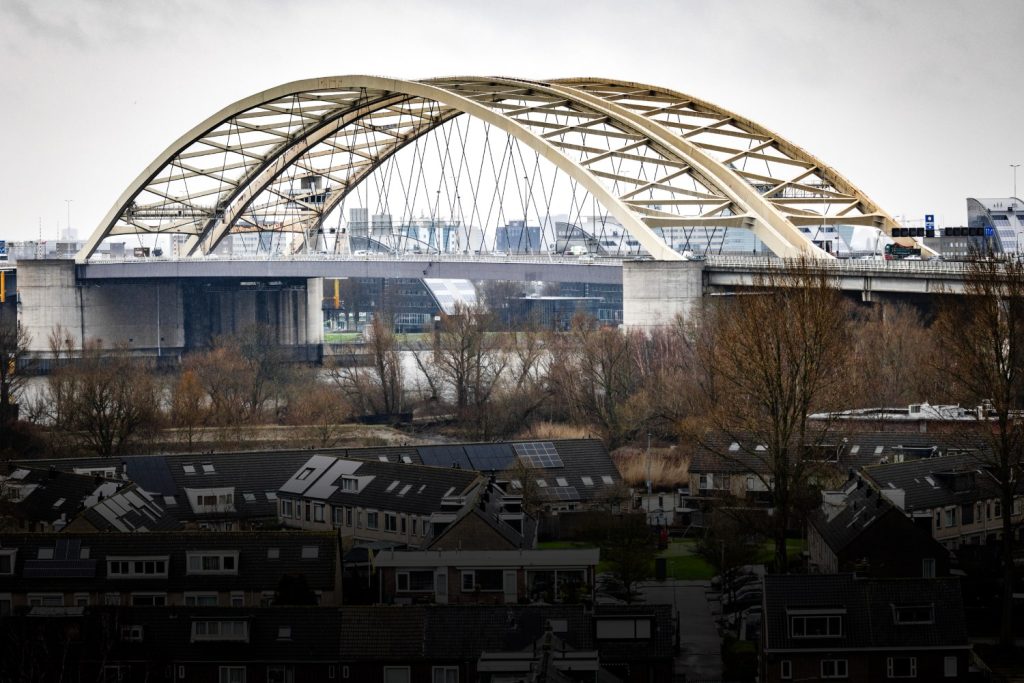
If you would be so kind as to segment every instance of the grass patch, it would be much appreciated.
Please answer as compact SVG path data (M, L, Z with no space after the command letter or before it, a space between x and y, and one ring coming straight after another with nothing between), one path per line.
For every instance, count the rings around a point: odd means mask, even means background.
M362 334L358 332L332 332L330 333L324 333L324 339L325 343L348 343L362 340Z
M547 541L543 542L537 542L537 549L571 549L592 548L596 547L594 544L582 541Z
M667 558L667 574L668 578L680 580L708 580L717 574L716 570L700 555L681 555Z

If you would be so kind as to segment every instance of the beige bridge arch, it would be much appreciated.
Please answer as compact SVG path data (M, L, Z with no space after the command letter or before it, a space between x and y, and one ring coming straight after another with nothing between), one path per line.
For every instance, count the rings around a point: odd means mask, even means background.
M186 234L188 255L209 254L230 232L263 230L246 215L254 206L279 208L283 217L272 229L312 234L349 193L400 149L463 113L510 134L579 183L657 260L682 259L655 230L698 226L748 228L780 257L828 257L799 228L843 224L871 225L890 231L897 223L841 175L796 146L755 123L696 98L654 86L603 79L572 79L538 82L507 78L458 77L412 81L356 75L296 81L256 94L229 105L190 130L163 151L120 196L77 256L85 263L106 238L125 234ZM313 181L326 178L328 186L320 189ZM296 180L306 189L295 192Z

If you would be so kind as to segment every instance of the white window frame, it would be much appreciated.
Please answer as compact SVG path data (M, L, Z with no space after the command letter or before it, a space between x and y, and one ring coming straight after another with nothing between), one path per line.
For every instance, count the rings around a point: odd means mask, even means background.
M384 531L392 533L397 533L398 529L398 519L396 514L392 512L383 512L384 520Z
M294 515L294 501L287 498L279 498L280 506L280 515L282 518L291 519Z
M169 563L169 556L142 555L144 556L107 556L107 579L164 579L168 577ZM151 563L153 572L146 571L146 563ZM119 570L126 568L120 565L127 562L127 573ZM158 565L162 561L164 570L158 572ZM142 563L142 571L139 573L137 563ZM114 571L115 567L118 571Z
M844 679L849 677L848 659L824 659L820 661L820 671L822 679ZM833 669L832 674L826 674L826 664L831 664ZM842 670L840 673L840 667Z
M780 678L787 680L792 679L792 660L786 659L780 661Z
M369 530L379 530L380 526L380 522L379 517L380 513L378 511L374 511L368 510L366 513L366 528ZM371 519L374 521L371 527Z
M191 575L238 575L239 559L239 550L203 550L201 551L186 551L186 574ZM218 557L218 569L203 569L204 559ZM224 565L227 558L232 558L233 569L225 569ZM199 567L194 567L193 559L199 560Z
M917 656L892 656L887 658L886 662L887 666L887 678L892 679L908 679L917 677ZM894 673L895 665L895 660L908 660L910 667L910 673L906 675L898 675Z
M230 607L245 607L245 595L244 591L231 591L229 601L230 599Z
M155 607L166 607L168 604L166 592L131 592L129 598L130 606ZM149 598L152 604L146 605L136 605L136 598ZM155 604L158 598L163 602L160 604Z
M423 568L425 569L408 569L396 572L396 579L395 583L396 589L396 593L430 593L434 592L434 570ZM430 573L431 579L428 587L423 589L411 589L410 574L413 572L419 572ZM405 577L406 588L402 588L402 577Z
M815 613L813 611L806 613L789 614L790 637L799 639L802 638L840 638L844 636L843 620L844 614L829 612ZM811 619L820 619L822 618L826 619L827 630L827 634L807 634L806 620ZM838 624L838 632L832 632L832 619L836 619ZM803 622L803 627L798 634L797 621Z
M325 505L322 503L313 503L312 521L320 523L324 522L325 517L324 516Z
M27 594L26 601L29 606L39 606L46 607L51 606L64 607L65 603L65 598L64 593L54 592L34 592ZM59 600L59 604L55 604L49 605L45 603L48 601L56 601Z
M235 620L229 619L199 619L191 622L191 642L204 641L225 641L248 642L249 638L248 621L239 619ZM216 633L212 633L211 625L217 624ZM225 629L225 624L232 624Z
M495 571L500 572L504 576L504 568L485 568L483 569L467 569L461 570L461 579L460 577L461 592L466 593L471 593L476 592L476 571ZM480 589L480 593L496 593L504 591L503 579L501 585L496 589ZM466 578L470 577L470 587L467 588Z
M944 678L954 678L958 676L958 658L955 656L946 655L944 658Z
M91 602L90 595L88 592L76 592L73 596L73 605L76 607L85 606L89 606Z
M121 627L121 640L129 642L142 642L144 637L144 629L142 625L136 624L129 625L125 625Z

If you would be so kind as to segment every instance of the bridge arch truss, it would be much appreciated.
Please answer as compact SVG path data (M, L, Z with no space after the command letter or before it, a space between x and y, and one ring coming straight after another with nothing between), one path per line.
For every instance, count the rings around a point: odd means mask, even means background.
M748 228L779 256L827 257L800 228L839 225L872 225L888 231L896 225L892 218L840 174L800 148L751 121L699 99L655 86L604 79L568 79L538 82L507 78L461 77L408 81L368 76L344 76L292 82L245 98L222 109L173 142L126 188L79 253L80 262L90 259L104 240L122 235L184 235L182 252L192 257L211 253L230 233L274 231L299 233L308 241L349 195L403 149L459 117L468 116L503 132L577 182L655 259L670 260L683 258L664 238L665 229ZM255 217L273 215L273 223Z

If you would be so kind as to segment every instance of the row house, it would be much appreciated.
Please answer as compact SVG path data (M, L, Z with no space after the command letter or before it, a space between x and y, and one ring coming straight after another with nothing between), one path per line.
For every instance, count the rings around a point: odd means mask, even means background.
M970 681L971 648L966 633L960 587L956 579L857 578L850 574L820 575L769 575L764 578L762 646L760 680L772 683L789 681L839 679L853 683L891 680Z
M963 545L979 545L997 542L1002 536L1003 515L1009 514L1020 539L1024 541L1024 530L1020 524L1024 519L1024 487L1020 488L1011 510L1003 510L995 482L981 461L979 453L966 453L916 461L866 467L862 474L869 483L889 497L906 513L923 521L931 530L932 536L949 549L956 549Z
M882 577L923 577L948 576L950 572L950 552L933 538L928 527L929 519L913 519L893 503L886 491L878 491L860 476L853 476L841 490L823 492L822 507L809 515L807 535L810 570L823 573L855 572L859 575Z
M375 556L374 565L379 574L380 601L389 604L434 603L441 604L500 604L576 602L593 597L599 549L560 549L556 550L460 550L382 551Z
M309 607L240 608L236 607L167 607L162 609L103 606L83 608L53 609L28 616L9 618L0 622L0 637L20 651L19 657L0 658L0 678L7 680L119 683L141 683L195 681L206 683L323 683L355 679L339 664L340 610Z
M871 466L928 460L949 455L965 455L969 449L975 451L984 448L984 444L967 441L967 437L958 438L956 445L942 440L942 434L903 432L845 432L835 431L822 434L805 446L803 456L812 467L811 479L827 487L845 479L849 471ZM772 468L769 454L765 445L752 438L732 438L722 434L711 434L695 451L689 467L691 495L698 498L713 498L728 496L768 502Z
M467 500L485 484L476 471L369 460L354 460L315 454L300 465L277 491L279 516L283 526L309 530L336 530L346 540L346 544L383 542L412 547L424 547L444 525L467 505Z
M619 681L630 683L673 680L674 630L670 605L596 606L592 609L577 605L509 606L464 605L431 605L427 606L383 606L342 609L342 627L347 636L341 640L341 663L356 681L384 681L388 683L457 683L473 681L498 682L521 680L540 654L546 640L553 647L547 681Z
M341 579L338 540L334 534L283 532L151 532L144 535L102 533L80 534L68 533L0 534L0 615L35 607L84 607L96 605L150 606L259 606L284 601L299 604L311 602L328 605L341 604Z

